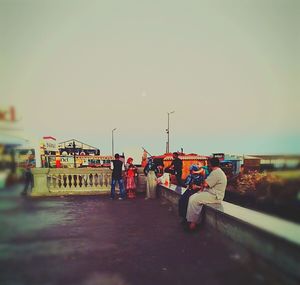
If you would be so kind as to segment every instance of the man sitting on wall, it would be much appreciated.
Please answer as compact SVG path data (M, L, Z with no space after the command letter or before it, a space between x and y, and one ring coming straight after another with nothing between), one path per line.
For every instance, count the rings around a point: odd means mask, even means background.
M179 215L182 219L182 224L186 224L186 218L187 210L189 199L193 194L198 193L196 192L200 189L193 189L193 185L201 186L206 176L203 176L198 166L194 164L190 166L190 173L187 177L184 183L185 187L188 187L185 191L181 196L178 203L178 207Z
M194 185L192 186L194 190L200 190L190 197L189 200L186 219L189 223L189 230L195 230L200 220L200 215L204 204L215 203L220 203L224 199L227 183L227 179L225 174L220 167L220 163L218 158L211 158L209 162L211 169L210 175L206 178L202 186Z

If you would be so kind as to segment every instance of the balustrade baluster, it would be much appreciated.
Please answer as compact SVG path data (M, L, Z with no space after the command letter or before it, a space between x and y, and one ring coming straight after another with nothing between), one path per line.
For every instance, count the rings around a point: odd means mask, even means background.
M107 174L105 176L105 187L109 187L110 176L111 175Z
M77 183L76 178L76 174L72 174L72 182L73 180L72 184L73 183L72 187L75 188L76 188Z
M58 178L58 188L61 188L62 184L62 177L59 173Z
M84 188L87 188L88 186L88 176L86 173L84 176Z
M100 189L102 186L102 173L99 173L98 176L98 185Z
M89 186L89 176L87 173L85 176L85 186L83 187L88 188Z
M85 187L88 188L90 187L90 176L91 175L87 174L85 176Z
M95 183L93 182L95 181L94 178L95 178L94 174L91 174L90 177L91 186L92 188L95 187Z
M107 187L106 186L107 173L103 173L102 178L103 188Z
M105 189L106 185L107 173L103 173L103 178L102 183L103 181L103 186Z
M99 188L99 176L97 172L95 175L95 187Z
M98 178L99 179L97 172L95 175L94 173L94 186L95 188L98 187L99 182Z
M67 179L67 177L64 173L63 178L63 185L65 189L67 186L67 182L68 184Z
M90 175L90 183L92 189L94 186L94 175L92 172Z
M51 173L48 177L49 188L53 188L53 177Z
M72 175L68 175L67 178L68 184L67 182L67 187L70 188L72 187Z
M54 176L53 174L52 179L53 187L54 189L57 188L57 176Z
M109 175L108 173L108 185L110 185L112 178L111 172Z
M78 175L77 174L73 174L73 179L74 183L73 181L73 187L76 188L77 188L78 184Z
M99 173L98 177L99 187L102 188L103 184L103 173Z
M82 188L83 184L83 179L82 175L78 175L78 182L79 188Z

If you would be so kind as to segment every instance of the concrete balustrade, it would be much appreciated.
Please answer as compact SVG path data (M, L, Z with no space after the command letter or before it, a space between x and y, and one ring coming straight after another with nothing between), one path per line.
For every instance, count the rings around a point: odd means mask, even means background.
M97 195L110 193L112 175L112 171L108 168L34 168L32 171L34 178L34 186L31 193L31 196L50 196L73 195ZM136 183L138 192L144 192L146 188L145 179L143 168L138 168ZM116 189L118 192L118 184Z
M68 169L58 168L37 168L32 170L34 178L34 186L31 193L31 196L50 196L73 195L91 195L106 194L110 192L112 170L105 168L72 168Z

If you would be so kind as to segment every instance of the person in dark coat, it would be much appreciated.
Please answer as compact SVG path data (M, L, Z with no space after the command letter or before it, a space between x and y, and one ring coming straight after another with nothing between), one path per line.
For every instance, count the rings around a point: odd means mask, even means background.
M31 169L35 167L35 162L34 155L30 152L27 160L26 161L24 173L25 179L25 185L23 191L20 193L23 195L27 195L29 186L32 188L33 188L34 184L33 173L32 175Z
M119 200L123 200L126 198L126 194L125 190L124 183L122 175L122 171L124 167L123 163L120 159L120 155L118 154L119 153L115 154L115 160L112 161L112 165L111 167L113 171L112 172L111 192L111 199L114 199L115 197L115 186L118 181L118 183L120 191L120 195Z
M182 186L182 169L183 165L182 161L179 157L179 154L176 152L174 152L173 155L173 160L170 166L168 167L166 172L168 172L175 175L177 181L177 185L180 186Z

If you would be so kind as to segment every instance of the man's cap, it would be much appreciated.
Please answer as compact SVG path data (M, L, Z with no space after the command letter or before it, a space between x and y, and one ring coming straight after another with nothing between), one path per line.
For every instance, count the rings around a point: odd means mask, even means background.
M198 171L199 169L200 168L196 165L194 164L190 166L189 170L192 171Z

